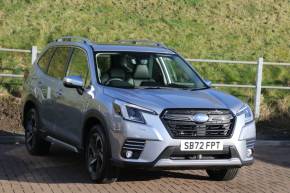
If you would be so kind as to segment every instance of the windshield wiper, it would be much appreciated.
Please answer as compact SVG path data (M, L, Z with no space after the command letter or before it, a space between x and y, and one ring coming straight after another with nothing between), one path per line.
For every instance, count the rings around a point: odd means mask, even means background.
M146 86L148 87L143 87L143 89L161 89L166 87L156 86ZM142 88L141 86L140 88Z
M192 88L185 85L182 85L174 83L170 83L165 86L169 87L176 88L191 89Z
M199 90L204 89L207 87L201 88L197 88L191 87L184 85L182 85L174 83L170 83L162 86L142 86L138 88L149 89L157 89L172 88L177 88L189 90Z
M194 88L190 89L193 91L200 90L208 89L210 87L202 87L200 88Z
M199 88L191 87L184 85L182 85L174 83L169 83L171 84L165 85L172 88L179 88L193 91L206 89L209 87L203 87Z

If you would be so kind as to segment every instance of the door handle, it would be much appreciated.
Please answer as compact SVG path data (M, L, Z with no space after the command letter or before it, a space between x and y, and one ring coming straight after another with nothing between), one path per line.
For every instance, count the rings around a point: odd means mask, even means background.
M62 90L58 90L57 92L56 90L56 96L59 97L63 95L63 94Z

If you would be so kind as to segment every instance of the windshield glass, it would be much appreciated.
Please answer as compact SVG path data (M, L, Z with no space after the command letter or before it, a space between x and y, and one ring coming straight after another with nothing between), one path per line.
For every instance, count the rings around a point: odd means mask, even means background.
M96 53L96 59L99 82L104 85L123 88L161 88L166 87L196 89L208 88L201 80L191 67L180 58L179 56L175 55L148 53L139 53L117 52L111 53Z

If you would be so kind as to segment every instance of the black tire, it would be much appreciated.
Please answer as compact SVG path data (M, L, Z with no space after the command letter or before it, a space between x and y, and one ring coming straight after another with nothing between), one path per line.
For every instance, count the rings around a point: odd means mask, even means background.
M86 158L86 166L89 174L92 181L99 183L111 183L116 181L118 176L119 170L119 169L111 164L110 157L111 157L109 149L109 143L105 135L102 127L98 125L96 125L91 128L89 133L85 152Z
M223 169L207 169L206 171L210 178L210 179L220 181L227 181L232 180L237 176L239 169L240 168L225 168Z
M25 129L25 143L27 151L32 155L44 155L48 153L51 145L51 143L46 141L42 138L41 137L39 131L40 124L39 123L39 118L38 113L35 108L32 108L27 111L26 110L25 117L24 127Z

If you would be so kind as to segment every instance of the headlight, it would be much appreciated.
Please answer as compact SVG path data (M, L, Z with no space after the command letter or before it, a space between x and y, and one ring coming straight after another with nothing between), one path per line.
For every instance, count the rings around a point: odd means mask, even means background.
M254 119L253 114L250 107L249 106L245 104L240 110L237 114L238 115L244 114L245 118L245 124L246 124L253 121Z
M155 111L145 108L132 104L123 101L117 100L115 100L113 104L113 107L116 114L121 116L126 120L127 120L144 124L146 123L142 113L147 113L156 115L157 114Z

